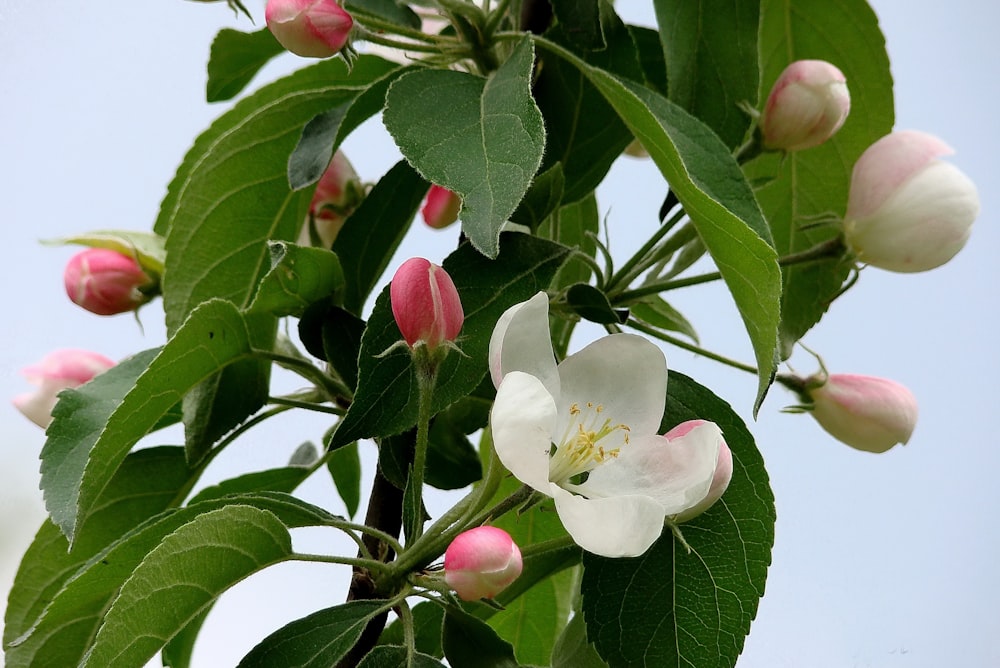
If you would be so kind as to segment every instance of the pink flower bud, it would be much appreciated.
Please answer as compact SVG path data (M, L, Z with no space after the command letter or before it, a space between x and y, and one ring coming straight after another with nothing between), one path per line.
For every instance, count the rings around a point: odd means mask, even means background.
M445 341L453 341L461 329L464 319L464 315L459 295L451 278L443 268L422 258L411 258L400 266L393 278L390 287L390 301L395 320L407 344L412 348L419 340L431 350Z
M317 183L310 207L309 215L300 233L297 243L304 246L313 245L313 232L319 245L329 249L347 218L355 209L364 195L364 189L356 172L342 151L337 150L328 167Z
M823 385L807 390L813 402L811 413L823 429L840 441L856 449L877 453L884 452L898 443L906 444L915 428L918 412L917 401L908 388L894 381L882 378L850 374L834 374L829 376Z
M335 0L268 0L265 11L265 17L268 28L283 47L289 51L303 57L326 58L337 54L347 43L353 24L353 18Z
M82 251L72 257L65 268L64 279L66 292L72 301L87 310L99 315L111 315L132 311L149 301L150 297L142 292L142 288L151 287L153 282L134 258L115 251L101 248L91 248Z
M432 185L428 193L426 201L422 211L422 215L426 224L435 229L442 229L457 221L462 205L461 198L455 193L443 187L436 185Z
M817 60L800 60L792 63L782 72L770 92L760 122L765 148L796 151L818 146L831 137L843 124L850 110L850 96L843 73L835 66L825 61Z
M81 350L64 349L55 351L46 356L39 364L23 368L21 372L31 384L39 386L35 392L22 394L13 399L13 405L35 423L44 428L51 422L51 412L57 401L57 395L61 390L81 386L98 374L116 365L113 361L99 354Z
M706 511L720 499L728 487L733 475L733 463L732 452L721 436L721 431L718 432L719 451L714 475L709 491L703 500L694 506L674 517L676 522L684 522L690 520ZM668 441L681 438L703 425L716 425L704 420L696 419L681 423L663 435Z
M491 526L480 526L459 534L451 543L445 552L445 580L462 600L469 601L494 597L515 581L522 571L522 557L518 547L507 532Z
M861 262L895 272L918 272L936 268L953 258L965 244L980 208L977 189L970 179L956 167L937 158L954 152L949 146L935 136L915 131L899 131L883 137L866 149L854 166L844 224L845 241Z

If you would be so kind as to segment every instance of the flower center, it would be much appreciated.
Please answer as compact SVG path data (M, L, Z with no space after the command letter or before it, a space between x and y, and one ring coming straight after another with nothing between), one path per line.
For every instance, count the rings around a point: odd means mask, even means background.
M624 444L628 443L629 426L621 423L614 424L612 419L603 416L604 406L589 402L584 406L574 403L569 408L570 418L566 428L550 460L549 480L558 484L568 483L574 476L590 471L600 464L618 456L620 447L606 448L608 437L620 431L624 432L623 436Z

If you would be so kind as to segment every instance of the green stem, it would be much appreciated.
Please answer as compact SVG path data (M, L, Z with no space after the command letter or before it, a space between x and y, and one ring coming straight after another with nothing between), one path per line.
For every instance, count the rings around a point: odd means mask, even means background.
M436 383L438 364L422 355L427 349L419 348L414 358L419 393L417 431L415 444L413 466L407 486L415 490L417 502L413 512L416 519L407 538L408 542L416 541L421 536L423 528L422 505L422 494L429 440L429 425L432 415L432 400Z
M405 598L398 603L397 609L404 632L404 641L407 657L406 666L410 666L415 665L414 661L416 652L415 627L412 611L407 603Z
M681 209L661 225L651 237L611 278L606 285L606 292L610 294L617 285L626 285L648 268L648 260L655 247L663 238L686 213Z
M389 570L388 565L377 560L305 553L293 553L290 558L294 560L307 562L337 564L363 568L378 574L386 573Z
M678 347L737 369L756 375L759 371L754 367L726 357L687 342L681 339L674 337L634 319L629 319L628 323L630 327Z
M300 408L316 412L319 412L341 416L345 415L345 411L339 408L293 399L286 397L268 397L268 403L270 404L283 406L289 408Z
M406 51L425 53L440 53L446 48L451 49L458 45L444 44L425 44L418 42L412 42L397 40L391 38L385 37L379 33L361 28L356 28L357 39L366 42Z
M312 382L326 393L330 400L335 400L339 397L349 399L353 398L353 392L338 378L330 376L307 360L266 350L254 349L254 355L269 360L295 373Z
M484 29L486 36L492 36L503 19L511 0L500 0L497 5L489 14Z
M502 500L490 508L482 511L469 521L465 523L468 526L479 526L501 516L525 503L535 493L534 489L526 485L521 485L523 486L506 498Z

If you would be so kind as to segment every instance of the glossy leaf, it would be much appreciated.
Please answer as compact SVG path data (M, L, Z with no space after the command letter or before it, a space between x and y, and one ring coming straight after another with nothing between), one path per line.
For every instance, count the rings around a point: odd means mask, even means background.
M667 529L658 541L641 557L613 560L584 552L583 611L588 637L609 665L686 666L735 666L763 593L774 538L775 504L761 456L744 424L726 403L688 377L671 370L668 385L668 398L661 432L685 420L699 418L718 423L733 454L734 475L725 495L706 513L679 527L692 550L689 554Z
M227 28L218 33L212 43L207 69L206 98L207 102L217 102L231 99L237 95L246 87L261 68L284 50L269 30L265 28L251 33L246 33Z
M445 656L451 666L475 666L479 668L520 668L516 660L511 645L499 637L493 629L484 622L459 609L450 606L446 611L442 634L442 643Z
M488 336L500 316L509 306L526 299L547 286L566 256L567 249L557 244L516 233L507 233L502 240L499 260L488 260L466 243L445 259L443 265L453 280L461 297L465 314L463 330L456 342L463 352L449 355L440 368L433 400L433 409L435 413L471 392L487 372ZM417 418L417 401L416 380L408 350L397 348L382 355L402 337L391 313L387 287L377 300L362 342L358 388L352 406L333 436L332 448L361 438L393 435L414 426Z
M803 251L838 235L837 228L828 225L814 226L809 224L815 216L842 216L846 209L849 181L854 162L867 146L892 130L894 119L890 65L876 15L864 0L851 0L835 3L797 3L793 5L768 0L762 3L761 42L774 45L762 58L761 99L788 63L801 58L824 59L834 64L845 74L851 96L851 111L843 127L823 145L781 157L774 154L764 155L745 167L749 177L764 183L756 194L771 226L777 252L782 256ZM795 342L820 320L848 277L851 265L838 257L819 262L782 268L783 296L781 319L781 357L789 357Z
M568 288L566 292L567 305L577 314L584 319L601 324L621 324L627 320L627 310L614 309L605 294L597 288L586 283L576 283Z
M383 120L405 157L426 179L461 195L463 202L461 217L463 230L475 247L486 256L494 259L499 251L499 233L524 196L541 162L545 141L545 132L540 113L529 91L535 55L531 41L524 38L505 62L487 79L456 71L427 69L408 74L398 79L389 89Z
M667 71L669 98L713 129L728 147L735 148L742 143L751 122L750 116L740 109L740 103L757 104L758 59L759 0L731 0L707 2L684 0L654 0Z
M269 242L271 268L262 280L248 310L251 313L267 313L280 317L291 315L299 317L309 305L322 299L332 299L343 293L345 286L343 271L338 257L330 251L320 248L304 247L285 242Z
M150 351L125 361L81 388L66 392L54 410L48 438L42 452L42 487L48 512L72 543L80 527L96 509L99 498L127 453L191 388L226 365L250 355L251 346L243 317L230 302L215 300L200 306L150 362Z

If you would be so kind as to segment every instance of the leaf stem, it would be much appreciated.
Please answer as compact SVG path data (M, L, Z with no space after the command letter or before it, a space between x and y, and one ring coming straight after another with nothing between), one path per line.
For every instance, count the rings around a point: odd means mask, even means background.
M627 285L637 276L650 266L649 261L651 257L655 260L655 254L651 253L657 245L685 214L682 208L660 226L650 238L629 260L625 262L611 278L606 285L606 293L611 294L618 285Z
M329 555L305 553L296 553L292 554L290 558L297 561L320 563L325 563L350 566L356 568L363 568L378 573L383 573L389 570L389 565L373 559L345 557Z
M312 382L327 394L328 398L333 402L338 398L353 399L353 393L342 380L329 375L307 360L292 356L261 349L254 349L254 354L261 358L269 360L295 373Z
M634 319L630 318L628 322L629 326L665 342L737 369L756 375L758 371L756 367L731 359L672 336Z
M341 416L345 414L344 410L339 408L285 397L278 397L270 396L267 403L292 408L301 408L307 410Z

